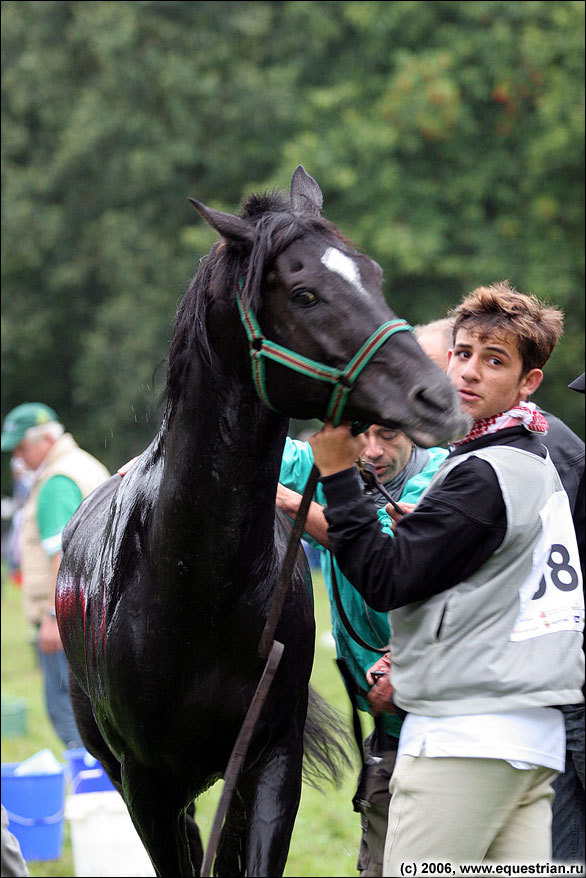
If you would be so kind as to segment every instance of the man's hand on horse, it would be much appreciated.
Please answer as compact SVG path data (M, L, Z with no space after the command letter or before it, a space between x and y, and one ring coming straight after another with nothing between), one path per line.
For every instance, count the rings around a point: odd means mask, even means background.
M367 699L372 709L373 714L376 716L384 712L389 713L395 713L392 701L393 688L390 681L391 659L391 655L389 651L383 655L367 672L366 679L371 688L368 693Z
M361 452L366 447L366 441L362 435L355 436L351 434L350 423L342 422L341 426L335 427L329 423L324 424L323 428L308 439L313 451L315 464L322 476L327 476L348 468L356 464Z

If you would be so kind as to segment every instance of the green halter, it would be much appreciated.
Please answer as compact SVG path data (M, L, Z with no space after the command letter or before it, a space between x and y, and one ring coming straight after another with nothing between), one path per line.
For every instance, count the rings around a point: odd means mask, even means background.
M248 338L254 384L261 400L274 411L279 411L270 403L265 382L264 357L272 360L305 375L334 385L326 416L336 427L340 422L348 396L358 376L378 349L395 333L413 329L405 320L398 319L384 323L371 335L344 369L336 369L307 358L265 338L256 318L249 308L244 307L241 295L244 281L239 278L236 296L240 316Z

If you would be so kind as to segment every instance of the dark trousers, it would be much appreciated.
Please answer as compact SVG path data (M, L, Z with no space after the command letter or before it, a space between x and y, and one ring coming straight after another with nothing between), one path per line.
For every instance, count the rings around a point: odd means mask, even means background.
M577 862L584 863L585 859L585 705L565 705L562 709L565 717L566 735L566 763L565 772L556 779L553 784L555 795L553 806L552 841L553 859L566 862Z
M383 859L387 828L390 798L389 785L391 775L394 769L397 753L398 739L383 732L378 734L376 728L364 741L365 764L363 770L363 781L359 788L361 792L360 797L356 802L360 812L362 833L357 865L361 878L376 878L383 875Z
M39 650L38 642L34 642L43 679L46 708L55 731L67 748L74 748L83 746L75 721L68 690L68 665L63 649L51 654Z

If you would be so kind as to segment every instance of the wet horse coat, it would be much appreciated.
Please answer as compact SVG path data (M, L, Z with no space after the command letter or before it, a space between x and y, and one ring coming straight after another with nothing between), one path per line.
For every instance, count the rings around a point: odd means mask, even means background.
M159 433L123 479L115 475L84 502L66 529L56 600L61 637L72 672L72 699L82 738L123 794L131 816L160 876L199 875L202 853L191 802L222 774L264 666L257 648L286 547L287 528L274 503L288 417L325 417L332 386L268 360L264 366L264 402L254 384L249 346L237 307L236 291L240 282L244 305L255 316L267 338L314 361L342 370L378 326L393 318L382 296L380 267L350 246L321 215L321 191L300 166L293 177L289 200L279 194L250 198L241 217L221 213L194 202L201 214L223 237L204 261L180 307L170 351L166 411ZM286 648L258 723L220 841L215 874L282 875L299 800L309 680L313 657L314 626L306 563L296 567L275 636ZM457 401L448 381L407 332L400 332L375 352L347 398L343 418L400 426L422 445L442 442L463 429Z

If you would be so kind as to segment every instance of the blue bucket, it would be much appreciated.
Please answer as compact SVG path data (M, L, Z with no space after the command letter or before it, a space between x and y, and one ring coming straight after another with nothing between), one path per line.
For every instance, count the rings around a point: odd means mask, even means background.
M94 792L111 791L115 789L100 763L84 748L73 748L63 752L67 767L67 775L71 794L77 794Z
M65 790L65 777L63 769L51 774L34 774L18 775L14 774L20 763L6 763L1 765L2 801L9 819L9 828L18 840L25 860L54 860L61 856L63 841Z

